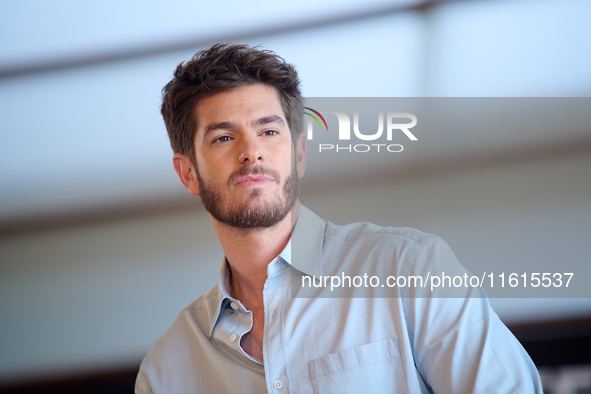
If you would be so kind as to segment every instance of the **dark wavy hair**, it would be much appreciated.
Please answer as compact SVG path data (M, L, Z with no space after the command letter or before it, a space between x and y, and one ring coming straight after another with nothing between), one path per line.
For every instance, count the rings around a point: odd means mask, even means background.
M303 129L303 120L302 111L303 101L299 87L300 83L294 66L286 62L274 52L244 45L215 44L211 48L197 52L190 61L178 64L173 79L162 89L163 97L161 109L172 147L174 152L184 154L194 160L194 140L197 124L195 108L199 101L210 96L236 87L261 83L275 88L279 95L282 107L294 142Z

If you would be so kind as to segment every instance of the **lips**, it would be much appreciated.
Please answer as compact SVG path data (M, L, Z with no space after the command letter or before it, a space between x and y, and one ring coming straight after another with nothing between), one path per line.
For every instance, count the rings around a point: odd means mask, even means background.
M238 179L234 184L234 186L262 186L274 182L274 180L268 177L260 175L246 175L248 176L243 176Z
M249 166L241 169L233 174L230 178L228 182L230 186L263 186L273 182L279 182L280 176L278 172L274 170L258 166Z

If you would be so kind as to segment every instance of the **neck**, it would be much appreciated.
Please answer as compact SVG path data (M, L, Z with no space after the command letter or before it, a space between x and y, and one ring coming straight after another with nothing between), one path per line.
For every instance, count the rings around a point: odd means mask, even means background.
M288 215L281 221L270 228L250 229L242 229L223 224L212 218L212 224L230 266L231 272L231 294L245 304L262 303L262 294L267 275L267 267L270 262L281 253L289 241L291 234L299 213L300 203L298 200Z

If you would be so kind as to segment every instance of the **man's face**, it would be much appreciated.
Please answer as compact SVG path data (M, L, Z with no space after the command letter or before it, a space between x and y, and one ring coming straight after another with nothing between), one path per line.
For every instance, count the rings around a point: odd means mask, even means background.
M217 221L239 228L259 228L270 227L284 219L296 202L299 189L298 160L298 150L293 147L289 129L276 89L260 84L234 88L226 92L219 93L200 101L196 108L197 128L195 137L196 167L196 178L202 202L208 211Z

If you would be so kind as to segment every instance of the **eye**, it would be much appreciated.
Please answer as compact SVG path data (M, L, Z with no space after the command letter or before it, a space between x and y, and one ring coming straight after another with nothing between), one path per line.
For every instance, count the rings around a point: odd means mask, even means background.
M274 136L279 134L278 131L274 130L267 130L262 133L264 135Z
M224 135L217 138L212 141L213 144L220 144L231 140L230 136Z

